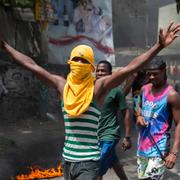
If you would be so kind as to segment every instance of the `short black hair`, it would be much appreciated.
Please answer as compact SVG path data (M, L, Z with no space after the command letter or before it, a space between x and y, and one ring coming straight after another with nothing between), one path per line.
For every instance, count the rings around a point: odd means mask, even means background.
M146 70L150 70L161 69L165 69L166 68L166 64L161 57L157 56L147 65Z
M110 73L112 73L112 67L111 63L106 60L102 60L98 62L97 66L100 64L106 64L108 67Z

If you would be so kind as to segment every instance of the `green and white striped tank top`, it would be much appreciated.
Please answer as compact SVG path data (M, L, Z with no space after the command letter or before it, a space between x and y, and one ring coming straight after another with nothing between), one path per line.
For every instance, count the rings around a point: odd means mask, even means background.
M74 118L75 117L71 117L65 112L63 103L61 104L64 117L65 129L65 142L63 150L63 157L64 157L66 161L76 162L80 161L95 160L99 160L100 158L100 150L97 133L99 119L100 117L100 112L97 108L95 103L93 101L89 106L88 110L79 116Z

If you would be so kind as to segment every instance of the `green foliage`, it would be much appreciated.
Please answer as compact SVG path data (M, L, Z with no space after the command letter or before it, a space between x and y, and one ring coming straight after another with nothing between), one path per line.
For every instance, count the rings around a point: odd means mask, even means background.
M34 1L35 0L0 0L0 5L7 6L24 7L33 7Z

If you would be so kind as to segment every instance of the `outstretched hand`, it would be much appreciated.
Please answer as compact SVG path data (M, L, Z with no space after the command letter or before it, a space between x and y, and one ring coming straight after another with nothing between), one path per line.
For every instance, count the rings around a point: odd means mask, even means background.
M159 42L162 47L165 47L169 45L178 37L179 37L178 33L180 30L180 23L179 23L175 25L173 25L174 23L172 22L168 27L165 33L164 33L162 28L160 28L159 35Z

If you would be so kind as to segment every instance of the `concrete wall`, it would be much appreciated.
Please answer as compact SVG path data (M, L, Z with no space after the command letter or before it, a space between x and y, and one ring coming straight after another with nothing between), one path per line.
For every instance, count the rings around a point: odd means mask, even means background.
M32 73L26 70L14 62L10 56L5 52L1 50L0 53L0 110L0 117L1 123L14 122L26 118L31 117L39 113L39 100L40 100L39 82ZM4 8L0 6L0 38L1 38L20 51L35 59L36 63L40 63L41 57L40 51L41 45L41 39L40 28L36 23L32 22L28 22L22 21L14 11L10 8Z
M113 16L114 44L116 48L119 47L124 47L139 46L141 47L145 45L145 31L146 11L146 2L143 0L125 0L117 1L119 0L114 0L112 1L113 5Z
M170 4L175 3L175 0L120 0L122 1L116 0L112 0L113 6L113 24L114 38L114 42L115 48L126 47L134 47L145 48L150 46L156 41L157 37L158 26L159 16L159 8Z
M124 66L128 64L133 58L141 54L148 48L157 41L158 35L158 31L159 27L166 28L168 24L172 21L179 22L180 15L177 14L175 0L123 0L119 1L117 0L113 0L113 23L114 39L116 58L116 66ZM159 54L167 61L168 71L169 72L168 76L174 84L178 78L180 74L180 60L179 62L180 56L180 39L178 38L173 44L164 50ZM178 73L173 74L171 69L175 69L175 67L178 67Z

